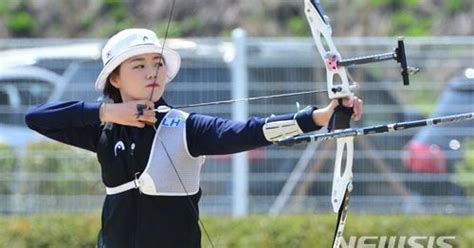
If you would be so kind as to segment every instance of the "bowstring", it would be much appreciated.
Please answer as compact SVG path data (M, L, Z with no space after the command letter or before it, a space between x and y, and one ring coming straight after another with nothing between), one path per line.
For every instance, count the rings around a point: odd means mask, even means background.
M174 108L178 109L183 108L189 108L200 107L218 105L225 104L229 104L238 102L251 101L263 100L275 98L279 98L295 96L307 95L314 94L323 93L327 93L327 90L311 90L309 91L305 91L289 93L278 94L270 95L260 96L245 98L233 99L218 101L199 103L184 105L179 105L172 108Z
M194 216L203 230L212 248L216 247L215 246L206 228L205 227L204 222L200 219L198 211L192 200L176 167L164 143L158 133L156 134L157 136L165 152L165 153L171 164L185 193L192 212ZM170 24L175 6L176 0L173 0L169 15L166 29L161 50L158 66L156 70L156 75L154 79L154 83L152 89L149 100L152 101L153 96L155 88L157 78L158 78L160 68L163 66L163 54L165 46L168 36ZM155 125L152 125L156 133L157 129Z
M158 66L156 70L156 74L155 76L151 94L149 100L152 101L152 99L156 85L156 81L158 77L160 68L162 67L163 63L163 54L165 46L168 36L170 24L172 18L174 7L175 9L175 4L176 0L173 0L172 5L170 10L164 37L163 43L161 49Z

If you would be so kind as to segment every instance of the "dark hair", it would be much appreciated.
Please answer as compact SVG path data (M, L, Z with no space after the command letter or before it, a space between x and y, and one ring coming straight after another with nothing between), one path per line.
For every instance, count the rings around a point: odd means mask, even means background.
M103 95L108 98L112 99L114 103L124 102L123 101L121 97L119 89L112 85L110 81L111 77L114 75L119 75L120 68L120 64L119 66L115 68L112 72L107 78L103 91Z

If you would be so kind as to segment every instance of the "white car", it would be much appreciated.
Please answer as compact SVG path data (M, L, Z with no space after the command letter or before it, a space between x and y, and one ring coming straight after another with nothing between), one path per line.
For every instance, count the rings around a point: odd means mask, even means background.
M30 142L41 139L41 136L28 129L24 123L24 114L29 107L36 104L53 101L80 99L91 101L96 100L100 94L94 91L93 84L101 68L100 54L102 43L86 43L88 44L8 50L0 53L0 143L22 148Z

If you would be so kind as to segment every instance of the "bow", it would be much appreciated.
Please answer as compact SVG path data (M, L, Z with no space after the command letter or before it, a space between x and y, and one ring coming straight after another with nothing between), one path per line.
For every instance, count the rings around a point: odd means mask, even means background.
M395 60L401 64L401 73L403 78L404 86L409 84L408 75L417 72L418 68L412 68L407 66L403 40L399 38L398 47L394 52L343 60L331 38L332 32L328 17L325 14L319 0L305 0L305 13L309 23L314 41L319 52L325 64L327 77L327 92L330 99L339 99L339 105L335 110L331 118L329 128L331 137L337 139L337 145L336 158L331 200L334 212L338 212L338 219L333 242L333 247L339 247L341 240L347 213L350 193L352 190L352 165L354 149L352 135L344 135L337 136L341 131L350 127L350 120L353 110L342 106L342 99L348 97L353 97L354 84L350 84L348 72L346 70L345 66L367 63L379 62L386 60ZM186 108L211 105L226 104L241 101L248 101L272 98L308 94L319 93L322 91L316 90L314 91L302 92L222 101L179 106L174 108ZM197 211L190 198L171 157L168 152L166 147L163 142L159 139L164 150L173 167L174 170L185 192L196 218L199 222L207 237L211 246L215 247L203 223L200 219ZM298 136L294 140L290 139L282 140L280 144L290 145L304 141L312 141L312 139L306 140L301 139L308 136ZM165 46L169 25L176 0L173 0L165 35L163 46ZM159 106L154 111L163 113L169 111L169 106ZM335 78L339 78L340 82L335 81ZM150 97L152 99L154 87ZM342 171L342 166L344 162L344 171ZM343 162L344 154L346 160Z
M326 70L327 90L330 99L340 99L353 96L352 89L347 74L346 67L336 65L341 58L331 38L332 32L328 17L324 13L324 11L319 1L305 0L305 13L309 23L314 41L321 57L325 63ZM352 172L353 154L354 150L353 145L353 137L346 137L337 139L336 157L334 170L331 201L334 212L338 212L338 219L333 242L333 247L339 247L347 214L350 193L352 190ZM331 130L335 130L348 128L350 119L351 111L345 112L338 106L331 118ZM344 170L342 173L341 168L344 153L346 153ZM340 78L341 83L335 85L334 80L335 75ZM327 47L323 46L323 38L326 43ZM339 101L340 105L343 102Z
M342 99L348 97L353 97L353 90L356 85L349 83L349 76L345 66L366 63L376 62L393 59L400 63L402 68L401 73L403 78L404 86L409 84L408 74L417 72L418 68L410 68L407 66L403 40L399 38L398 47L394 52L344 60L343 61L339 52L338 52L332 39L332 31L329 20L322 7L319 0L305 0L305 4L304 11L311 29L312 36L321 57L325 64L328 95L330 99L338 99L339 105L335 110L328 125L328 129L331 134L337 133L341 130L349 128L351 116L353 112L351 108L342 107ZM333 247L339 247L341 240L347 214L350 194L352 190L352 183L353 175L352 170L354 149L353 142L353 136L337 136L337 146L332 189L331 201L334 212L338 213L338 217L337 224L333 241ZM288 142L283 141L279 144L286 145L291 144ZM340 78L340 82L336 83L335 78ZM345 162L343 160L345 154Z
M342 60L331 38L332 31L329 23L329 19L325 14L319 0L305 0L305 11L316 46L325 64L327 79L327 90L330 99L339 99L339 105L335 110L328 126L329 133L323 134L317 134L301 135L280 140L277 144L287 146L302 143L333 139L337 139L337 146L331 200L334 212L339 213L333 241L333 248L339 247L341 242L347 214L350 195L352 188L353 142L353 138L357 136L390 132L400 131L412 128L447 124L464 121L474 120L474 112L465 113L407 122L404 122L360 128L350 128L351 110L341 106L341 98L353 96L354 85L349 83L349 76L344 66L384 61L393 59L401 64L401 73L404 85L409 85L409 75L418 72L420 68L409 67L407 64L403 39L399 38L397 47L394 52ZM340 83L334 84L335 75L339 77ZM341 169L345 153L344 171Z

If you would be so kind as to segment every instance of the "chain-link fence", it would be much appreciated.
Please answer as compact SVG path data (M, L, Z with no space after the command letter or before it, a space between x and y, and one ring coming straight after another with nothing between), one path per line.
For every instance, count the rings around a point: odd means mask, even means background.
M101 68L100 51L103 41L91 40L25 40L21 42L1 40L0 49L6 49L0 56L0 179L0 213L21 213L78 211L83 212L100 210L105 191L100 181L100 168L94 154L45 140L26 128L23 120L26 109L32 105L47 101L74 100L95 101L100 95L94 91L93 82ZM473 164L466 157L474 152L471 141L474 135L474 123L470 123L443 127L443 132L436 131L433 135L450 144L448 148L436 143L427 143L428 150L406 146L420 130L412 130L392 134L355 138L354 187L351 202L352 211L383 213L448 213L473 214ZM437 105L440 94L458 88L450 86L458 79L469 82L461 91L466 102L450 102L449 111L460 113L474 109L473 79L468 79L469 67L474 67L474 37L406 38L406 47L409 64L420 67L421 72L412 77L410 86L402 86L399 66L394 62L384 62L351 68L352 76L361 86L357 94L364 100L364 117L356 126L363 126L404 121L427 117ZM287 148L272 146L249 152L249 209L251 213L265 213L271 209L281 212L331 211L330 198L335 149L334 141ZM249 38L247 44L248 96L277 94L326 88L324 66L311 40L289 38L269 39ZM223 39L191 39L186 40L169 40L169 45L177 49L183 57L182 67L175 81L169 85L164 97L174 106L230 99L232 70L229 63L236 53L232 41ZM204 195L201 204L202 212L216 214L230 214L232 209L232 172L230 156L208 157L201 176ZM278 98L249 102L249 116L266 116L297 111L297 103L301 106L312 105L323 106L329 102L326 94ZM340 53L346 58L391 51L396 45L396 38L342 38L335 40ZM227 118L231 116L231 105L217 105L183 110ZM434 166L443 166L441 170L429 170ZM11 50L19 43L22 49ZM414 156L425 152L424 158Z

